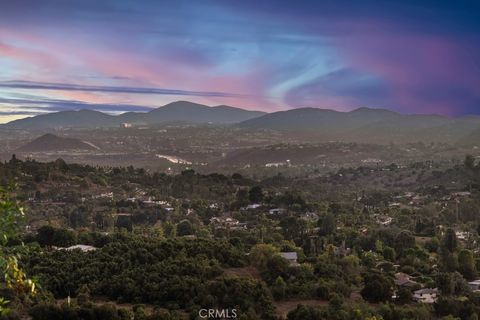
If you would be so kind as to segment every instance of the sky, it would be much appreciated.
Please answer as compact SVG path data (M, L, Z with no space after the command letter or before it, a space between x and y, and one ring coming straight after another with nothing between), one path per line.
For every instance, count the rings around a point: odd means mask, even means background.
M347 111L361 107L384 108L403 113L440 114L448 116L480 114L480 1L391 1L377 0L345 1L219 0L215 1L201 0L196 1L88 0L0 0L0 123L32 115L65 110L93 109L114 114L129 111L146 111L177 100L186 100L209 105L227 105L270 112L303 107L313 107Z

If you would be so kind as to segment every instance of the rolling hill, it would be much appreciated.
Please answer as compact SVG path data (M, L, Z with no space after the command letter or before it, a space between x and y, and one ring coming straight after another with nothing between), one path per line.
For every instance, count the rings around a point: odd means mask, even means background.
M265 114L264 112L254 111L250 111L238 108L227 106L219 106L211 107L186 101L178 101L153 110L145 114L141 115L137 121L152 124L164 122L182 122L205 123L222 123L226 124L231 123L236 123L251 119Z
M21 129L25 130L71 128L83 128L90 129L104 127L118 127L123 123L129 123L140 126L174 122L197 123L232 124L244 129L263 130L272 130L285 133L289 136L304 141L335 141L376 143L435 142L458 143L474 143L480 129L480 116L467 116L456 118L452 118L436 115L406 115L383 109L361 108L348 112L343 112L326 109L308 108L302 108L270 113L246 110L223 105L212 107L186 101L177 101L147 112L129 112L115 116L92 110L67 111L57 112L14 121L4 125L0 125L0 129Z
M331 140L376 143L396 143L420 141L429 142L456 142L480 127L480 117L473 116L456 118L450 118L437 115L404 115L387 110L381 109L360 108L349 112L341 112L325 109L301 108L267 114L253 119L247 120L238 125L243 128L268 129L286 132L294 136L320 141L327 141Z
M177 101L158 108L148 112L129 112L115 116L92 110L66 111L57 112L13 121L1 126L2 128L17 129L37 129L70 128L83 128L114 127L118 126L122 123L127 122L135 124L152 125L168 122L211 123L219 123L223 124L236 123L251 119L265 114L264 112L252 111L226 106L220 106L212 107L185 101Z
M37 152L47 152L70 151L76 150L87 151L91 151L99 149L91 144L87 142L82 141L78 139L61 137L51 134L46 134L37 138L16 150L18 152L24 153Z
M16 120L3 125L2 127L10 129L22 129L26 130L43 129L50 128L48 129L63 128L78 128L111 127L119 124L115 117L101 112L90 110L81 110L77 111L64 111L40 115L23 119Z

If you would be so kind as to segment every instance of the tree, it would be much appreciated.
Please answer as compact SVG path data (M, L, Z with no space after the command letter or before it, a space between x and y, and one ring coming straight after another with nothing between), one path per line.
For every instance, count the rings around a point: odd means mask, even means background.
M468 280L473 280L476 278L477 272L475 264L475 260L472 251L466 249L462 249L458 254L458 264L459 272Z
M458 241L455 232L452 228L448 228L445 233L442 243L442 249L445 249L452 253L456 250L458 246Z
M335 217L332 213L328 213L323 216L323 217L319 218L318 223L319 228L320 228L319 232L321 236L325 236L333 234L336 230L336 222Z
M279 252L277 248L272 245L268 244L256 244L252 249L249 256L250 260L253 265L259 269L263 270L266 266L269 259Z
M389 278L379 273L375 272L369 272L364 275L364 287L361 291L362 297L366 300L374 303L387 301L392 298L394 285L392 279Z
M44 225L38 229L36 238L37 238L38 243L43 246L52 246L54 243L55 232L55 228L52 226L48 225Z
M179 236L192 235L193 233L193 228L191 222L188 220L182 220L177 226L177 235Z
M468 284L461 274L457 272L450 273L446 272L447 273L441 273L437 275L436 280L437 287L441 291L442 295L460 295L468 293L469 289Z
M440 257L441 257L441 261L442 269L445 271L449 272L453 272L457 270L458 268L458 258L456 253L453 253L447 250L442 250Z
M50 225L46 225L38 228L37 239L38 243L43 246L52 246L67 247L76 244L76 237L74 232L68 230L56 228Z
M3 281L6 286L14 291L18 298L22 299L36 293L36 286L35 282L28 278L24 271L20 268L18 262L20 255L16 253L7 252L6 246L10 238L16 236L24 217L24 211L23 207L11 198L9 192L0 186L0 269L2 273L1 281ZM9 301L0 296L0 316L8 314L9 310L7 307ZM10 188L9 191L12 192L14 188ZM3 284L0 281L0 286Z
M82 285L78 291L77 292L77 297L76 297L78 305L85 305L89 303L91 299L90 292L90 291L87 285Z
M280 221L280 225L282 228L283 232L286 239L291 240L299 238L306 232L306 229L307 225L305 220L297 218L298 217L293 216L289 216L284 218Z
M391 262L394 262L396 257L396 254L394 249L390 247L387 246L383 248L383 257L387 260Z
M255 186L251 188L249 192L249 198L250 202L255 203L260 203L263 199L263 191L261 187L259 186Z
M173 238L176 237L177 233L176 225L169 221L167 221L167 222L163 224L163 232L165 236L169 238Z
M405 249L412 248L415 246L415 238L411 233L410 231L404 230L403 230L396 236L395 241L395 251L400 255L398 256L402 256Z
M277 299L281 299L285 298L286 294L286 290L287 286L284 280L281 276L278 276L274 283L272 287L272 292L273 296Z
M289 262L284 258L279 255L275 254L268 259L265 267L262 271L262 274L265 279L267 283L271 283L278 277L286 278L288 276Z
M412 301L412 293L410 289L405 287L400 287L402 288L399 288L397 293L398 299L399 302L404 303L408 303Z
M474 170L475 168L475 158L471 155L466 155L464 162L464 166L468 169L470 170Z

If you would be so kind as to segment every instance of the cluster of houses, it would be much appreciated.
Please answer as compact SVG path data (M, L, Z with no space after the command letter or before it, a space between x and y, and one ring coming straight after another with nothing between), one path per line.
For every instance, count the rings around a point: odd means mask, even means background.
M241 230L246 230L247 228L247 224L245 223L240 223L239 220L229 217L212 217L210 220L210 224L211 224L217 229Z
M420 289L413 291L413 295L412 297L415 302L422 303L431 304L436 302L440 294L439 288L420 288ZM411 289L421 287L422 285L413 279L410 275L401 272L395 273L395 279L394 281L397 288L404 287ZM474 292L480 292L480 279L468 282L470 289ZM398 299L397 292L391 297L394 299Z
M419 303L425 303L430 304L436 302L438 298L439 292L438 288L420 288L420 289L413 291L413 297L412 295L413 300ZM395 278L394 282L397 288L405 287L406 288L412 289L416 287L421 287L422 285L416 281L409 275L403 272L399 272L395 274ZM398 299L397 292L391 297L394 299Z

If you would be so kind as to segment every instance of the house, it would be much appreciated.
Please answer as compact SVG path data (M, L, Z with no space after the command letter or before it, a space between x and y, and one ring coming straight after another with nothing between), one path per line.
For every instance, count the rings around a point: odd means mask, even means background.
M65 248L58 248L58 250L65 250L67 251L80 250L83 252L88 252L97 250L97 248L89 245L85 245L79 244L80 245L76 245Z
M159 206L163 204L162 201L158 201L151 197L146 198L148 199L142 199L142 204L147 207Z
M92 198L97 199L113 199L114 195L113 192L104 192L106 193L102 193L97 195L93 195Z
M309 221L317 221L319 217L317 213L313 212L304 212L306 213L302 214L301 219Z
M269 214L273 215L277 215L282 213L285 212L285 209L278 208L274 208L269 210Z
M266 162L265 167L271 168L272 167L280 167L285 166L289 163L285 162L278 162L274 163L267 163Z
M223 229L240 230L246 230L247 228L247 224L245 223L241 223L236 219L229 217L212 217L209 222L215 226L215 228Z
M383 226L387 226L391 224L393 222L393 218L387 215L376 215L375 220L376 218L376 223Z
M261 207L263 205L259 204L256 204L257 203L253 204L250 204L245 207L240 208L241 211L254 210Z
M470 239L471 234L470 232L464 231L456 231L455 233L457 238L459 239L457 240L464 241L468 240L469 237Z
M473 292L480 292L480 279L475 280L470 282L468 282L468 284L470 288Z
M211 203L209 206L210 209L219 209L219 204L217 203Z
M211 223L219 225L228 225L230 226L238 224L239 222L238 220L230 217L213 217L210 219L210 223Z
M394 281L396 286L399 287L412 287L417 285L419 284L415 281L411 279L410 275L407 274L402 272L399 272L395 274L395 279Z
M289 261L290 265L299 265L297 261L298 257L297 252L280 252L279 255Z
M416 302L430 304L435 303L439 295L438 288L424 288L426 289L422 289L414 291L413 298Z
M471 196L471 193L469 192L466 191L462 192L455 192L451 194L454 197L467 197Z
M123 128L131 128L132 126L132 124L130 123L121 123L120 127Z

